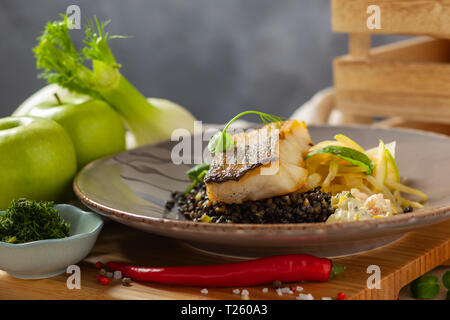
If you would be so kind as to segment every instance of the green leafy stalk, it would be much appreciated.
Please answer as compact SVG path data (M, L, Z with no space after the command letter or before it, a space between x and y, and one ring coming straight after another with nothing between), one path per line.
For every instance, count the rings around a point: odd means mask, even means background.
M38 38L39 44L33 49L37 62L37 69L43 69L39 77L75 92L91 96L92 98L105 100L123 116L138 145L159 141L170 138L173 130L182 127L193 128L193 118L187 111L174 108L159 108L149 102L132 84L127 81L119 71L120 67L108 45L109 40L117 38L125 38L121 36L111 36L104 30L110 21L99 22L96 16L85 25L85 37L84 41L85 46L81 51L77 51L69 34L69 21L66 16L60 21L48 22L42 35ZM92 69L88 68L85 64L89 60L92 64Z
M260 116L260 118L264 124L268 124L274 122L279 122L284 120L285 118L257 111L245 111L237 115L228 122L225 126L223 130L212 137L208 144L208 149L212 154L225 151L232 147L234 144L232 137L227 131L231 124L238 119L243 116L249 114L256 114Z

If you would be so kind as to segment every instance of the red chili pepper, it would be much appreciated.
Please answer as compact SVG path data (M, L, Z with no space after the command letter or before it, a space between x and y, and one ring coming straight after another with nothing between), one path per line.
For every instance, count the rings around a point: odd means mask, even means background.
M103 263L99 261L95 263L95 268L97 269L101 269L103 267Z
M337 299L340 300L345 300L346 296L347 295L343 292L339 292L337 296Z
M146 281L165 284L190 286L211 287L228 287L262 285L278 280L285 282L308 281L327 281L344 271L345 267L334 265L331 260L324 258L320 258L309 255L294 254L290 255L276 256L241 262L237 262L217 265L199 266L161 267L144 267L112 262L107 263L107 267L111 270L115 271L120 270L124 276L139 281Z

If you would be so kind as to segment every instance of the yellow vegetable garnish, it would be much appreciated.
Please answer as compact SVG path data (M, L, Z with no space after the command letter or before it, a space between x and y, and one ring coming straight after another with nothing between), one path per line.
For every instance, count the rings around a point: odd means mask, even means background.
M341 143L345 146L356 150L360 152L364 152L365 150L359 145L355 142L349 138L342 134L339 134L334 137L337 141Z
M377 147L365 150L357 143L343 134L337 134L334 141L330 140L323 141L310 148L306 159L306 168L309 173L308 190L320 185L324 192L330 192L334 195L339 195L331 201L334 208L346 206L347 197L341 196L341 192L355 188L360 190L369 196L381 193L390 207L390 215L400 214L407 205L413 208L423 208L422 202L428 199L427 195L416 189L407 186L401 183L399 169L395 159L396 141L385 144L381 139ZM420 201L414 201L403 197L403 193L420 197ZM359 220L367 219L364 215L360 214Z
M400 190L398 191L403 192L411 194L416 195L423 198L423 200L427 200L428 198L428 196L424 193L419 190L404 185L400 183L397 183L388 179L385 182L386 185L393 189Z
M200 219L202 222L206 222L207 223L211 222L212 218L206 214L203 214L201 218Z
M329 173L323 183L323 186L329 186L331 182L335 177L337 173L338 169L338 161L334 160L333 159L330 163L329 169Z
M386 154L387 164L387 175L386 173L387 178L399 183L400 181L400 176L398 167L394 158L390 151L386 148L385 150Z
M331 145L340 146L345 146L344 144L337 141L327 140L320 142L317 144L313 146L309 149L309 152L323 148Z
M339 196L339 201L336 206L337 207L338 207L348 198L345 196L341 196L340 198Z
M377 158L376 166L374 175L377 181L380 185L383 185L386 177L387 171L387 160L384 142L380 139L379 144Z

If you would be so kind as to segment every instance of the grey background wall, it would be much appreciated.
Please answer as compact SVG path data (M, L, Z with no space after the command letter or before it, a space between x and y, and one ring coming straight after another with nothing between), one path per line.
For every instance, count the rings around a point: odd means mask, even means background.
M82 20L95 14L101 19L112 19L109 29L112 34L133 35L131 39L114 40L111 45L118 61L123 65L122 72L135 86L148 96L165 97L181 104L191 110L197 117L210 122L224 122L233 115L249 106L284 116L288 116L317 91L332 84L332 58L347 51L346 36L330 32L330 0L132 0L128 1L112 0L54 1L46 0L0 0L0 117L7 116L28 96L45 84L43 80L38 80L33 56L31 49L47 20L57 18L71 3L81 6ZM78 38L83 31L75 31L71 33Z

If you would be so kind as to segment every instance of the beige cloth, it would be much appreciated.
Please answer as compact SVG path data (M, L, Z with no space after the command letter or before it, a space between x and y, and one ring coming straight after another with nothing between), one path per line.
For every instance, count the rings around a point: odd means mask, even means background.
M342 123L343 115L339 110L334 110L334 88L330 87L319 91L314 96L295 111L291 117L291 119L295 119L301 121L305 121L306 124L338 124Z
M309 100L302 105L291 115L290 119L302 121L309 125L314 124L332 124L336 125L342 123L343 116L340 111L334 109L334 88L330 87L319 91ZM240 128L246 128L251 122L243 119L239 119L233 123L231 127ZM214 128L224 126L217 124L207 124L206 127L212 126Z

